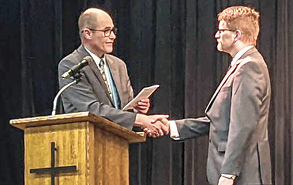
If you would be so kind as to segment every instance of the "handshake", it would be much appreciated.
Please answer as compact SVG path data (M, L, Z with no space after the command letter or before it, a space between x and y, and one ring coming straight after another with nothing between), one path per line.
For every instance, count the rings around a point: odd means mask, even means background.
M170 134L170 125L168 120L166 119L170 117L167 115L146 115L149 109L150 105L150 100L148 99L141 99L134 108L134 112L138 113L136 117L136 119L134 125L135 126L142 128L145 133L150 137L159 137Z
M170 125L168 120L169 116L167 115L149 115L137 114L136 120L134 126L138 126L143 129L144 132L150 137L155 137L153 138L160 137L166 135L168 135L170 132Z

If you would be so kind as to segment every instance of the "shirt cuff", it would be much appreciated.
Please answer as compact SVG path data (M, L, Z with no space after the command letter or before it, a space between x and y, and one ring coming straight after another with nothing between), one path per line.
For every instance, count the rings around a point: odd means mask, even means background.
M174 120L170 120L169 122L170 126L170 138L172 138L174 140L179 140L180 139L178 130L176 124Z
M221 176L229 179L233 179L233 180L237 177L235 175L227 174L221 174Z

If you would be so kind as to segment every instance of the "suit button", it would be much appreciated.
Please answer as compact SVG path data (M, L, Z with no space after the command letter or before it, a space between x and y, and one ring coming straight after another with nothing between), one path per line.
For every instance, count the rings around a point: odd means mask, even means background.
M211 139L209 139L210 144L211 143Z

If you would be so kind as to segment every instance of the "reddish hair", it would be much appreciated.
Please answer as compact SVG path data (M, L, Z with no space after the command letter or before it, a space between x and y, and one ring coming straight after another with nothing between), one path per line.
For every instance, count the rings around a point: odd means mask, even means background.
M257 11L250 7L244 6L233 6L225 9L221 12L218 15L218 20L219 22L223 20L227 23L227 27L230 29L236 30L240 30L242 33L243 37L243 41L245 41L253 44L256 45L256 43L260 28L259 27L259 19L260 15Z

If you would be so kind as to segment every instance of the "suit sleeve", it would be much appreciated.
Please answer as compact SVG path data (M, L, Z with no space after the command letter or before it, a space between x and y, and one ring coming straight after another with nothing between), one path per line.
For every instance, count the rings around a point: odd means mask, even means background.
M232 93L229 130L225 154L221 169L221 174L231 174L239 176L244 162L244 158L247 151L252 142L251 139L252 134L256 128L260 117L260 109L262 102L263 95L261 94L264 92L265 84L264 76L262 72L260 67L254 62L249 62L239 67L239 69L235 72Z
M62 97L63 101L70 102L71 106L69 112L89 111L99 116L103 117L120 125L129 129L132 129L136 116L136 114L134 113L120 110L106 104L101 103L97 97L94 93L91 86L85 77L83 70L81 70L81 76L82 74L81 81L77 84L73 85L63 92ZM73 80L72 78L66 79L61 79L61 75L71 67L75 64L70 60L62 60L58 66L59 80L60 88L69 83Z
M209 132L210 124L210 120L206 117L201 117L199 118L194 118L196 119L191 118L179 120L176 120L176 125L178 129L179 135L180 140L185 140L193 138L196 138L203 135L207 135Z

